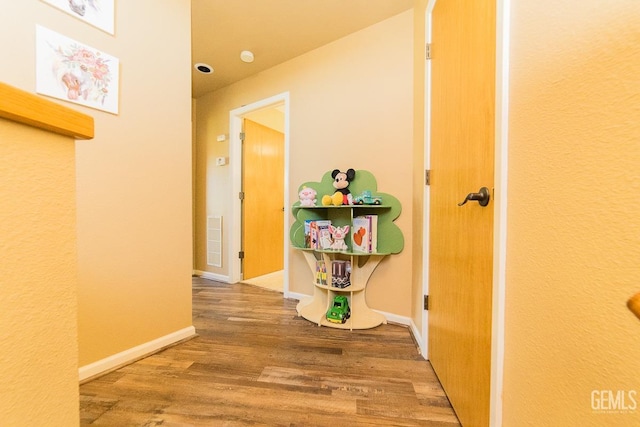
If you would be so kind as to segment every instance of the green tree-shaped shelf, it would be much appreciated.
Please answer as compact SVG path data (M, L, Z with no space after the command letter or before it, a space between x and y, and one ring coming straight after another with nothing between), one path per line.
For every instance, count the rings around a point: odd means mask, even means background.
M401 205L397 198L389 194L378 192L376 179L371 172L364 170L357 170L353 181L349 184L348 188L354 197L369 189L373 197L382 197L382 205L358 205L322 206L321 201L323 195L331 195L336 191L333 185L333 179L330 171L324 174L320 182L307 182L298 187L298 192L304 187L313 188L317 193L317 202L315 207L300 206L300 201L295 202L292 207L292 212L295 220L290 229L290 239L293 246L300 249L305 247L304 225L306 220L315 220L330 219L333 225L339 226L352 225L353 218L361 215L374 214L378 216L378 235L377 254L395 254L403 251L404 241L402 232L394 222L399 216L401 212ZM347 252L351 253L351 238L346 238L345 242L349 248Z

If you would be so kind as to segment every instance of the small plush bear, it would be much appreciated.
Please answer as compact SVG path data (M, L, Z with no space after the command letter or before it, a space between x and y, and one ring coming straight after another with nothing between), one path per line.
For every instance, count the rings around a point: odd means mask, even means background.
M353 199L348 187L350 183L355 177L356 173L354 169L348 169L345 173L337 169L333 170L331 175L334 181L333 186L337 191L332 195L324 195L322 199L322 205L326 206L333 205L337 206L344 205L349 205L353 204Z

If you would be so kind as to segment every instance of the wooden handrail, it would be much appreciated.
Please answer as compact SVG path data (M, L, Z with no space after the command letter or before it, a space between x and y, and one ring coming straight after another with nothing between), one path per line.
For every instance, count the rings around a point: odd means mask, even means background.
M640 293L638 293L633 296L627 301L627 306L640 320Z
M94 121L92 117L38 96L0 82L0 117L77 139L92 139L94 135Z

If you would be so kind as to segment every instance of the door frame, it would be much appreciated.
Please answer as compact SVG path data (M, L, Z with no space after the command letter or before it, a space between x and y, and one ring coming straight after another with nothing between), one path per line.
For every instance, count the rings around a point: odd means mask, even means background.
M495 110L494 217L492 325L490 412L490 426L502 426L502 399L504 372L505 306L506 275L507 211L508 157L509 72L510 12L511 0L496 0L496 79ZM423 196L423 266L423 295L429 295L429 258L430 188L425 184ZM430 62L426 60L425 71L425 92L424 161L425 169L430 169L430 155L431 105L430 101L431 83L431 71ZM423 356L428 360L428 311L423 309L420 349ZM431 44L431 15L437 0L429 0L425 12L425 41Z
M237 254L241 251L242 245L241 227L242 223L241 201L239 197L242 187L242 144L240 138L244 116L249 113L283 104L284 114L284 207L289 206L289 153L290 141L289 137L290 131L290 97L289 92L284 92L243 106L230 111L229 160L231 171L231 197L232 203L230 228L231 232L229 259L230 259L230 283L236 283L241 281L241 261ZM288 239L288 232L290 225L288 210L283 211L284 218L283 227L284 240L283 249L283 268L284 272L283 296L288 298L289 290L289 279L286 273L289 269L289 253L286 243Z

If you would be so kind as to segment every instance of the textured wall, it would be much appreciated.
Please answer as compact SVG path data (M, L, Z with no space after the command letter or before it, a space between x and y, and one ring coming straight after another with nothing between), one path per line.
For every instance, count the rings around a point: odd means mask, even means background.
M74 140L0 119L0 344L0 424L4 426L72 426L78 424L77 278Z
M192 219L191 212L191 111L190 0L155 1L139 0L134 2L117 2L115 35L108 34L40 1L16 2L0 16L0 34L4 56L12 60L0 62L0 72L4 82L30 92L35 91L35 24L41 25L119 58L120 62L119 114L115 115L75 105L76 109L95 118L95 136L93 140L76 143L78 274L78 328L80 366L84 366L191 326Z
M640 323L625 307L626 300L640 289L640 205L637 198L640 188L640 3L635 0L601 1L540 1L516 0L512 2L511 89L509 156L509 185L504 416L505 426L640 426Z
M165 2L138 0L134 2L117 2L116 36L95 42L105 46L106 51L119 57L121 62L120 96L120 114L116 117L105 114L96 114L96 138L89 143L77 144L78 191L79 299L79 338L81 367L88 364L191 326L192 220L192 170L190 20L190 0L174 0Z

